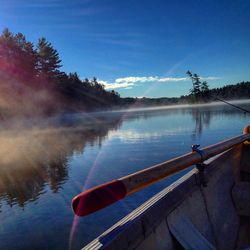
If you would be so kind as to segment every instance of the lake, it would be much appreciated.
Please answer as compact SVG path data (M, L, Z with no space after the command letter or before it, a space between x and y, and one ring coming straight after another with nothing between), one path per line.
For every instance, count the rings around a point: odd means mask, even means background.
M250 115L227 105L206 105L204 106L168 108L115 112L66 115L49 119L31 120L15 120L2 122L0 128L0 249L79 249L85 245L120 219L162 189L180 177L183 172L168 178L122 200L113 205L86 217L75 217L71 209L71 199L77 194L83 190L123 176L191 151L191 144L199 144L203 147L237 135L241 134L244 126L250 123ZM250 103L241 103L240 106L250 110Z

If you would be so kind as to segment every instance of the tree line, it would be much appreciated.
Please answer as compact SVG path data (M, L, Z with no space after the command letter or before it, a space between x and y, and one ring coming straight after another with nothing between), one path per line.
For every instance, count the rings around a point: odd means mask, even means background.
M188 70L186 74L191 79L193 87L194 88L190 89L190 93L189 98L191 102L200 102L198 101L204 102L208 101L210 96L209 93L209 87L207 82L205 81L201 82L201 80L199 76L195 73L194 74L190 71Z
M5 28L0 36L0 118L16 116L54 115L59 113L72 112L90 111L98 109L103 109L136 106L152 106L193 103L202 103L217 100L216 98L229 99L250 98L250 82L243 82L233 85L229 85L219 88L209 89L208 83L200 78L197 74L187 71L187 76L191 79L192 87L189 94L178 97L166 98L121 98L118 93L114 91L106 91L103 85L97 82L97 78L82 80L76 72L66 73L61 70L61 60L58 51L54 48L52 44L43 37L39 39L36 45L26 39L25 35L21 33L14 34Z
M193 74L190 72L194 78L191 78L192 86L188 95L183 95L179 97L172 97L150 98L131 98L129 97L120 99L120 103L124 106L142 107L153 106L175 105L180 104L185 104L206 103L221 100L229 100L250 99L250 83L249 81L233 84L222 86L224 87L209 89L208 82L201 82L200 78L197 74Z
M196 74L193 74L191 71L187 71L186 75L187 74L192 82L193 88L190 89L190 94L185 97L191 102L209 102L220 99L228 100L239 99L250 98L250 82L243 82L235 84L228 85L218 88L209 89L208 83L205 81L201 82L201 78Z
M67 74L61 70L61 60L58 51L52 45L52 44L43 37L39 39L36 45L26 39L25 35L21 33L14 34L5 28L0 36L0 93L1 97L0 110L0 114L3 116L23 114L26 115L49 115L60 112L81 111L88 111L100 108L104 109L118 104L120 97L118 93L114 91L106 91L103 85L99 83L96 78L82 80L76 72Z

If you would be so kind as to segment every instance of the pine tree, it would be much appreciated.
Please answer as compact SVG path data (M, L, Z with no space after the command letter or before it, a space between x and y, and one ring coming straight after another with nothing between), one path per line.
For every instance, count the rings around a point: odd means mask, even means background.
M50 81L55 81L59 79L61 73L59 69L60 69L61 65L60 66L61 61L58 54L57 50L53 48L52 44L48 42L45 38L40 38L38 42L37 48L38 62L38 70L39 76L46 79Z
M201 84L199 76L196 74L194 74L193 77L194 92L194 93L196 97L199 97L201 90Z
M209 91L209 87L206 81L204 81L203 83L202 81L201 87L201 91L204 93Z
M200 79L200 78L197 74L193 74L189 71L188 70L186 74L190 77L193 85L193 89L190 90L191 95L194 99L194 101L200 101L198 100L204 101L208 101L210 97L209 91L209 87L207 82L205 81L201 82Z
M68 80L69 78L69 83L74 84L78 84L82 83L77 73L78 72L73 72L75 73L69 73Z
M27 42L25 36L21 33L17 33L14 38L17 46L17 54L18 66L22 71L22 72L26 77L27 78L34 78L34 76L38 73L36 72L37 66L37 55L33 45L31 42Z
M203 83L202 81L201 88L201 94L204 101L208 101L210 98L211 97L209 93L209 87L206 81L204 81Z
M190 90L190 93L194 96L196 100L198 100L201 94L201 84L199 76L197 74L193 74L188 70L186 74L190 77L191 80L193 85L193 89Z
M33 79L35 75L36 65L37 61L35 49L34 51L33 47L33 43L27 42L25 37L22 33L18 33L15 35L6 28L3 31L0 37L0 60L2 65L1 70L6 75L10 75L16 79L28 81Z

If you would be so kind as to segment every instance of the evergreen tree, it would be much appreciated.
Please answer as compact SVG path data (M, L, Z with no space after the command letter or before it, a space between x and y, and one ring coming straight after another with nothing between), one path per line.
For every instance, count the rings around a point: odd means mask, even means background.
M198 97L200 96L201 88L201 84L199 76L197 74L193 74L193 82L194 90L193 88L195 96Z
M201 90L204 94L205 93L209 91L209 87L206 81L204 81L205 82L202 82L201 86Z
M32 77L32 78L36 75L37 63L37 55L33 45L31 42L27 42L25 36L21 33L17 33L14 38L17 45L17 53L18 53L17 57L18 63L18 67L22 70L25 75L26 73L26 77Z
M201 85L201 94L204 101L208 101L210 98L209 89L208 85L206 81L203 81Z
M209 93L209 89L208 85L206 81L201 82L200 79L200 78L197 74L193 74L189 71L188 70L186 74L190 77L190 78L193 84L193 89L190 90L191 96L193 96L196 102L197 101L208 101L209 97L210 97Z
M61 66L60 64L61 62L59 55L56 49L53 48L52 44L48 42L45 38L40 38L38 42L37 48L38 62L38 68L39 76L48 80L58 80L58 78L60 78L61 73L59 70Z
M78 72L73 72L75 73L69 73L68 80L69 78L69 83L74 84L81 84L82 83L77 73Z
M191 81L192 81L193 87L190 91L191 95L193 95L196 101L198 100L201 95L201 84L199 76L197 74L193 74L188 70L186 74L190 77Z
M35 50L33 44L27 41L25 37L22 33L13 34L6 28L0 36L0 89L6 99L3 103L7 104L3 107L0 106L0 110L9 110L9 113L13 115L17 113L29 115L33 112L39 115L50 115L54 112L93 110L97 108L106 108L120 103L120 96L114 91L110 92L105 90L104 86L98 82L96 77L91 80L86 79L82 81L76 72L68 74L60 71L61 63L57 50L44 38L40 38ZM29 107L34 107L34 111ZM24 105L18 104L23 103Z
M95 91L102 92L104 91L104 86L102 84L98 83L96 76L95 78L94 76L92 82L91 80L92 86L97 90Z
M24 80L28 81L34 78L36 69L37 59L35 50L33 48L33 43L27 42L25 37L21 32L15 35L6 28L3 31L0 37L0 51L1 71L5 73L3 74L10 75L15 78L20 80Z

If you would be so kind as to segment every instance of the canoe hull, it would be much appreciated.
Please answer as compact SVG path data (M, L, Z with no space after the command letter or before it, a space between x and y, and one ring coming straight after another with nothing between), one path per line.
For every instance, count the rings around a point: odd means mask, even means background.
M238 213L232 197L232 190L235 185L245 179L250 177L249 155L250 149L249 145L241 144L209 160L206 168L205 177L207 181L207 186L205 187L201 184L199 172L196 168L191 169L187 174L143 204L109 229L83 249L176 249L180 246L191 249L195 249L200 248L205 249L232 249L246 247L250 245L250 236L245 232L249 225Z

